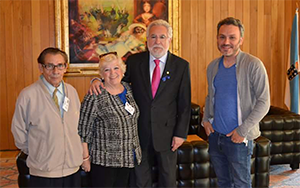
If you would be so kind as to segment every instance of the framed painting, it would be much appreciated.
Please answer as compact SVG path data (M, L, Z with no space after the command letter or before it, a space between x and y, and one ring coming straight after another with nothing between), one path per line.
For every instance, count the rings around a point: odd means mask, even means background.
M98 55L112 51L117 51L118 55L125 61L128 56L132 54L147 50L146 47L146 29L150 22L156 19L163 19L168 21L173 27L173 37L170 49L175 54L180 55L180 38L179 34L180 28L180 19L179 15L180 9L180 0L55 0L55 28L56 46L66 52L69 58L69 64L66 76L98 75Z

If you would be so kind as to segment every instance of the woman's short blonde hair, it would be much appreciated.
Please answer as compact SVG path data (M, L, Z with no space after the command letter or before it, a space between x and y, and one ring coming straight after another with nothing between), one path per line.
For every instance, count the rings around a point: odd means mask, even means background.
M100 77L103 77L102 73L103 69L104 66L109 64L116 60L117 60L120 68L123 73L125 73L126 69L126 65L125 64L122 60L122 59L118 57L117 53L108 53L107 55L105 54L99 56L99 67Z

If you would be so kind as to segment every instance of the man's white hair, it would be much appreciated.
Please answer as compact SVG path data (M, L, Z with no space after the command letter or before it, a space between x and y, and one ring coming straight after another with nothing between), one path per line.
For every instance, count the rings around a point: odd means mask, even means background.
M147 28L146 34L148 39L150 30L153 26L163 26L167 29L168 37L171 38L172 38L172 28L168 22L164 20L160 19L154 21L152 21Z

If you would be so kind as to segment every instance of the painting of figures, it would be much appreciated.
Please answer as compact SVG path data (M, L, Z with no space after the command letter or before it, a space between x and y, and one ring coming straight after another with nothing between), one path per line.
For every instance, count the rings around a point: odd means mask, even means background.
M69 35L69 48L70 64L94 63L98 63L98 56L104 53L115 51L125 60L131 54L137 53L146 50L146 28L154 19L163 19L168 20L168 1L164 0L68 0L68 13Z

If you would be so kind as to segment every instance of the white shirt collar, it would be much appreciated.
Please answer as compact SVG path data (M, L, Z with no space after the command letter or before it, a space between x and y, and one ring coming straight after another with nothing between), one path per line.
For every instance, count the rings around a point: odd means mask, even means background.
M43 82L46 86L51 95L52 95L55 89L55 87L48 82L44 77L42 74L40 77L41 78ZM61 82L57 88L60 93L63 94L63 82Z
M167 53L160 58L159 57L160 62L165 64L167 60L168 55L168 51ZM154 62L155 59L158 59L156 58L154 56L153 57L149 51L150 57L150 62Z

